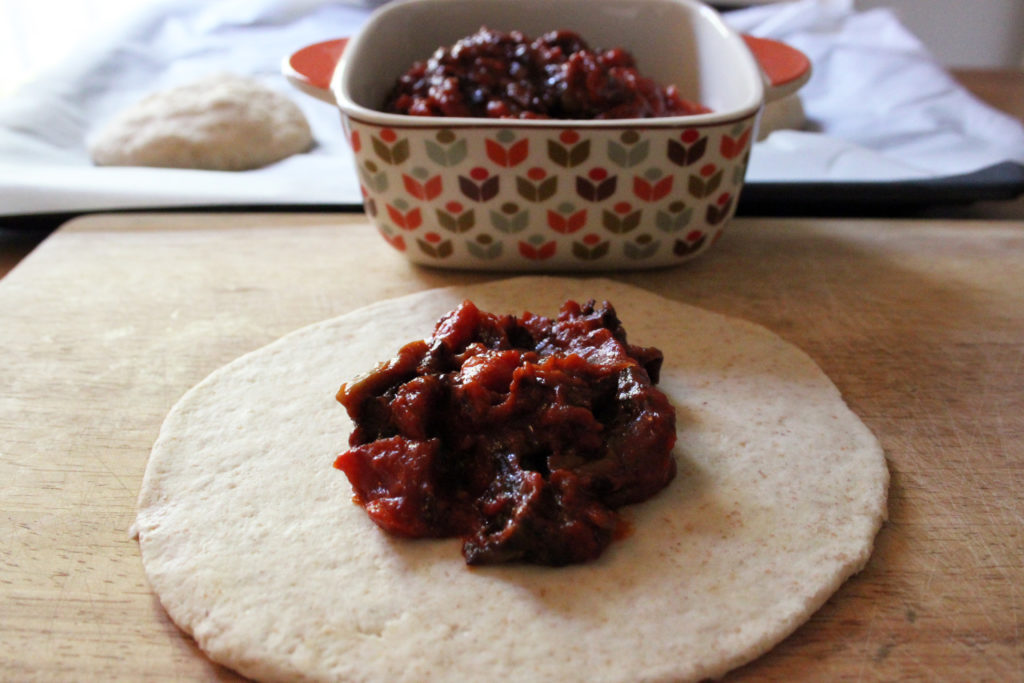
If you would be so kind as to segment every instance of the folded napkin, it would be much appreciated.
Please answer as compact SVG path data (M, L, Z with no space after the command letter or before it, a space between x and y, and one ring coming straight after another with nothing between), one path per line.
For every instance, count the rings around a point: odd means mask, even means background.
M303 46L357 31L377 2L342 3L326 0L170 0L147 8L80 44L71 58L0 103L0 215L184 206L301 205L358 205L362 199L336 109L290 88L279 72L281 59ZM743 32L780 39L806 52L814 63L814 76L801 92L810 130L776 132L754 146L748 182L891 180L935 177L967 172L1006 160L1024 163L1024 126L979 102L951 79L912 35L888 11L855 12L851 0L802 0L728 12L727 21ZM148 93L198 79L217 70L252 76L288 95L304 110L318 145L311 151L255 171L223 172L144 168L93 167L89 159L86 142L113 116Z

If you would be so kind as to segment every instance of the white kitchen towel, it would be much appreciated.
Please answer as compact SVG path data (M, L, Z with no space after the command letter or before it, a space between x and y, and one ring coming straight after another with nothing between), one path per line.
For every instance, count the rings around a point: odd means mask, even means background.
M282 58L303 46L356 32L378 0L344 3L324 0L166 0L84 39L69 59L0 102L0 215L184 206L357 205L362 199L336 109L291 88L279 72ZM956 83L888 11L855 12L851 0L801 0L729 12L726 19L740 31L785 41L810 55L815 73L800 94L810 124L806 131L778 131L755 145L747 181L880 181L938 177L973 171L1003 161L1024 162L1024 126L981 103ZM94 167L88 158L87 141L113 116L148 93L192 81L217 70L252 76L288 95L305 111L317 142L314 149L263 169L239 173L167 169Z

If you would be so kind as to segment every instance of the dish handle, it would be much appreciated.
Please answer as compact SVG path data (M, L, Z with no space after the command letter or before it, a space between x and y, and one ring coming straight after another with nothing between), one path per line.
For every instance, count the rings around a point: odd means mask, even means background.
M282 64L282 72L291 84L303 92L333 105L337 103L330 86L335 69L349 40L344 37L320 42L307 46L286 57Z
M742 38L758 63L765 77L765 103L772 102L796 92L809 80L812 70L810 59L801 51L779 41L743 34Z
M778 41L743 34L742 37L764 73L766 82L765 101L771 102L797 91L811 77L811 62L803 52ZM338 38L309 45L286 57L282 65L282 72L295 87L308 94L331 104L337 104L330 87L334 71L348 42L348 38Z

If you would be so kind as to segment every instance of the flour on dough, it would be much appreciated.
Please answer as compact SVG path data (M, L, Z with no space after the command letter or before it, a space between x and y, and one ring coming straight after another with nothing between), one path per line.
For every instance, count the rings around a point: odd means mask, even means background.
M151 455L140 496L137 528L145 573L169 615L215 661L262 681L504 681L525 683L577 681L699 681L717 677L765 652L807 620L846 579L865 565L885 513L888 472L881 446L810 357L764 328L609 280L529 277L427 291L387 300L299 330L218 370L183 397L167 417ZM428 336L438 318L468 298L486 311L551 314L568 298L612 301L633 343L657 346L665 353L660 385L677 408L677 478L656 497L627 509L633 531L591 563L560 568L514 565L468 568L460 554L460 539L412 540L392 537L375 525L353 500L348 479L331 464L347 443L351 423L334 397L339 385L391 357L403 342Z
M313 141L309 124L299 107L285 96L252 79L229 74L217 74L192 83L153 93L112 120L90 143L90 154L95 164L110 166L138 166L236 171L259 168L309 149Z

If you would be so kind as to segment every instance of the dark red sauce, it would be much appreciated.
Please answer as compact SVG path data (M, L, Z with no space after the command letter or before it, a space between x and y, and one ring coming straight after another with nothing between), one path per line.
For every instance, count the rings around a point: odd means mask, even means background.
M632 55L623 49L591 49L578 34L565 30L548 32L534 41L517 30L507 33L481 28L478 32L459 41L450 47L439 48L428 60L417 62L399 79L384 106L386 112L422 116L509 118L608 119L665 117L709 112L706 107L683 99L674 85L663 87L639 73Z
M565 302L555 320L527 313L520 317L482 313L468 300L440 320L431 339L409 343L393 358L362 379L342 386L337 395L355 424L347 450L334 463L351 480L356 500L384 530L403 537L462 537L465 560L472 565L516 561L553 565L584 562L598 557L617 534L624 531L616 508L648 499L670 482L676 473L672 449L676 440L674 408L656 386L663 355L655 347L631 346L611 304Z

